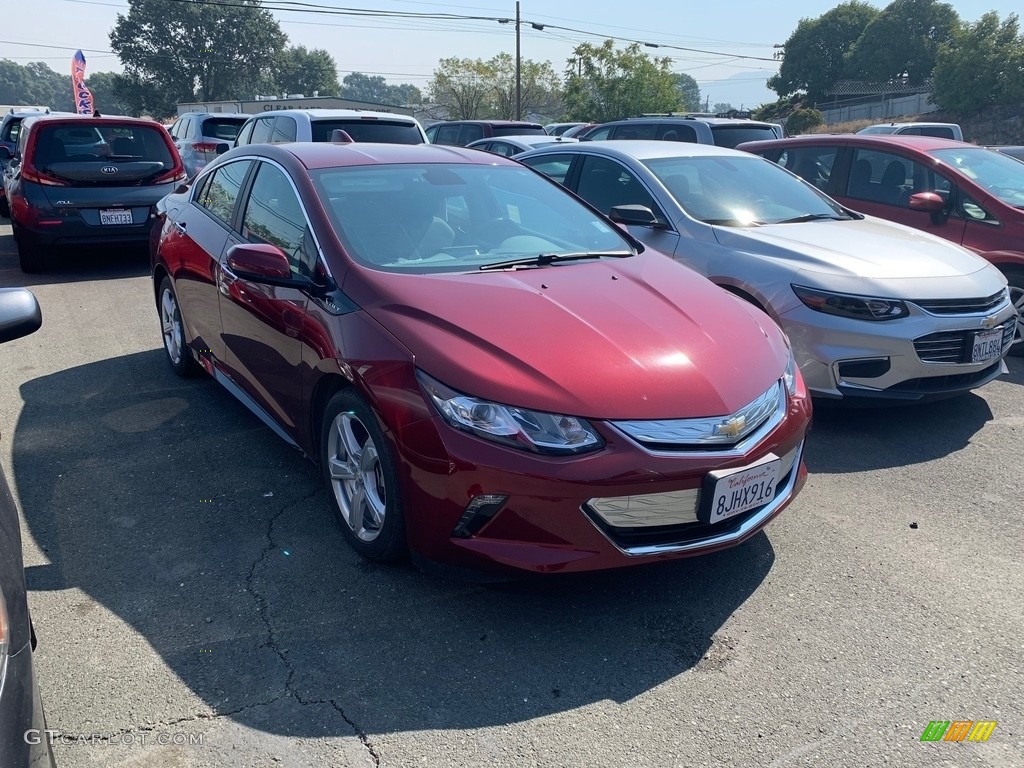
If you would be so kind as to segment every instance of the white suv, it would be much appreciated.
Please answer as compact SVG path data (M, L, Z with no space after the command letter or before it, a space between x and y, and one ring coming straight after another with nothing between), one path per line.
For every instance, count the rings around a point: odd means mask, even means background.
M417 119L404 115L383 112L341 109L311 109L295 110L289 109L254 115L242 127L235 142L236 146L261 143L308 142L330 142L336 130L344 131L356 143L367 142L401 144L417 144L428 143L425 134Z

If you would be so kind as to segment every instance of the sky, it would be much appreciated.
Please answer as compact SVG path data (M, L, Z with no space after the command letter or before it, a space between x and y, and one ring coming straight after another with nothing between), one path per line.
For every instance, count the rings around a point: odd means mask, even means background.
M838 3L815 0L786 0L778 4L761 0L722 0L683 4L675 0L645 0L632 3L607 0L521 0L521 57L550 62L558 73L563 71L575 45L581 42L599 43L608 36L625 44L634 40L658 46L644 49L648 54L672 57L672 70L693 76L710 102L749 108L777 98L763 83L778 70L774 46L788 39L802 17L817 18ZM438 13L490 17L478 20L423 20L273 11L292 45L326 49L335 59L340 80L351 71L382 75L391 83L411 83L424 89L439 59L452 56L487 59L501 52L515 54L515 28L493 19L515 17L515 0L468 0L464 2L427 2L423 0L308 0L313 3L340 9L361 9L418 13ZM85 52L90 72L121 70L117 57L110 52L109 35L119 13L127 13L128 0L32 0L28 3L5 0L4 23L0 29L0 56L22 64L43 60L57 71L69 67L72 53L79 47ZM975 22L986 11L996 11L1002 19L1019 8L1019 0L961 0L952 4L963 20ZM264 5L286 5L269 0ZM874 2L880 9L888 3Z

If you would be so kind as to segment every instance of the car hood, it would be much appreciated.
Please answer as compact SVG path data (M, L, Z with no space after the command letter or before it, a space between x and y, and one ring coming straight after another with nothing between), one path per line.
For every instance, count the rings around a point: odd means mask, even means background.
M781 377L789 355L785 339L770 318L690 270L650 250L633 258L571 263L527 270L427 275L401 275L364 270L352 271L343 290L411 351L417 366L438 380L469 395L536 410L605 419L673 418L729 414L754 399Z
M999 273L982 258L959 246L924 232L873 217L860 220L838 221L825 220L802 223L765 225L753 228L714 227L716 238L725 247L754 253L786 265L795 272L804 272L814 283L850 292L881 292L884 296L895 292L905 297L936 298L988 295L1000 289Z

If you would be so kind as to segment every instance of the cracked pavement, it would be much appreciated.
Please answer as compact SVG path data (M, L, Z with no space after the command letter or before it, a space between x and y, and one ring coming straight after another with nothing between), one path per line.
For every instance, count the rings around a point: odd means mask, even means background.
M21 507L30 602L38 638L37 669L61 768L267 768L451 766L965 766L1024 766L1024 703L1020 665L1024 597L1021 444L1024 427L1024 360L1011 360L1011 375L959 400L891 411L818 412L807 450L812 476L802 496L766 532L736 549L702 558L613 573L491 586L445 580L406 566L381 567L360 560L343 543L315 469L208 378L181 382L165 368L144 255L88 253L28 281L43 305L43 330L0 348L0 458ZM918 738L930 719L998 719L987 744L922 744ZM23 284L8 226L0 226L0 285Z

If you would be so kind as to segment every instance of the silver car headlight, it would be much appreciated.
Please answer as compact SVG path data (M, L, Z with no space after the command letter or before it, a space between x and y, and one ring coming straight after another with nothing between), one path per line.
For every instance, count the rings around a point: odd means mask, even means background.
M791 286L795 294L805 305L814 310L829 314L856 319L875 321L891 320L909 316L909 310L906 304L901 300L826 291L795 285Z
M586 420L577 417L541 412L497 403L469 396L451 389L421 371L416 371L419 383L444 420L451 426L501 444L536 453L561 455L583 453L600 449L604 444L603 440Z

